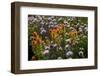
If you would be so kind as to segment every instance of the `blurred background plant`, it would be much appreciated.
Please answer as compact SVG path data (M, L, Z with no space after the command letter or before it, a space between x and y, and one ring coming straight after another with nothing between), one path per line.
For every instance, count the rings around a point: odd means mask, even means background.
M42 60L59 59L71 59L69 58L73 59L86 58L88 57L88 18L86 17L77 17L61 16L51 16L35 15L28 15L28 60Z

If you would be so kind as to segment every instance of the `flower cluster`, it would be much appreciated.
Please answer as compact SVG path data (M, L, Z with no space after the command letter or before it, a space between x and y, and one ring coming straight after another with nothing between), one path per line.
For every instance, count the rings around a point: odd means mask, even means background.
M88 18L86 17L75 17L59 16L50 16L34 15L29 15L28 18L28 43L29 49L28 47L29 56L29 60L42 60L59 59L68 59L83 58L87 58L88 52L88 26L87 28L88 22Z

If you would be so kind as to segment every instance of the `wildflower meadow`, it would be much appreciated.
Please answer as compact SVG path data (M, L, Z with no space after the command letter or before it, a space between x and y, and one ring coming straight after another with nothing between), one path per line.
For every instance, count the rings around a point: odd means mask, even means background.
M57 60L66 59L77 59L88 58L88 18L86 17L81 17L65 16L56 16L40 15L28 15L28 60L52 60L59 59Z

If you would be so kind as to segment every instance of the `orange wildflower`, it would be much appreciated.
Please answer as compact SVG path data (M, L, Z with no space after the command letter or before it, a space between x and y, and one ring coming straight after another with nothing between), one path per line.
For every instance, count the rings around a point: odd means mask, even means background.
M38 46L37 45L42 43L42 40L37 33L38 32L33 32L32 34L34 37L32 41L32 45L34 46Z
M69 32L69 36L72 38L75 38L77 36L78 32L76 30L74 31Z

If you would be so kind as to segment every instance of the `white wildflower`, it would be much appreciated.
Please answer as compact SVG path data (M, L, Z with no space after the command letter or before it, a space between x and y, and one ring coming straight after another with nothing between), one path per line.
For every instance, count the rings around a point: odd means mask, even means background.
M73 52L72 51L68 51L66 54L66 58L67 56L68 58L73 56Z
M58 57L57 59L60 60L58 59L62 59L62 57Z

